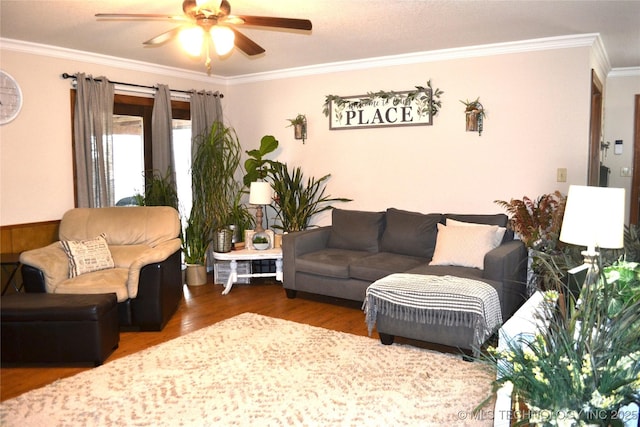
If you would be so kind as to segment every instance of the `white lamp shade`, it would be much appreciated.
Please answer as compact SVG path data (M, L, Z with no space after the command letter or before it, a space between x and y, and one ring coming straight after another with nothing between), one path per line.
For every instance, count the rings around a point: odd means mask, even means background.
M210 29L210 36L213 41L215 50L218 55L223 56L230 52L234 48L235 34L229 27L217 25Z
M201 54L204 37L204 33L203 29L197 26L193 26L181 30L178 34L178 39L180 44L185 52L192 56L198 56Z
M569 190L559 239L564 242L588 247L588 251L592 252L597 248L622 248L624 244L625 189L621 188L612 188L571 185Z
M252 182L250 186L249 204L263 205L270 204L272 200L272 194L271 185L267 182Z

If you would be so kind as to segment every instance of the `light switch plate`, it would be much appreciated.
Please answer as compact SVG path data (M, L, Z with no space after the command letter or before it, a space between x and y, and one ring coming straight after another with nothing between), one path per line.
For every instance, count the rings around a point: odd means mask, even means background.
M567 169L565 168L558 168L557 171L557 182L566 182L567 180Z

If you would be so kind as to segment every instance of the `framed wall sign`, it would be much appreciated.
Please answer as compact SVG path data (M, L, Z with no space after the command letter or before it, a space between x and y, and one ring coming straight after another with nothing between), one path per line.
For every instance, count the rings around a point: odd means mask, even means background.
M443 92L438 89L433 90L429 81L426 87L416 85L416 91L390 92L382 91L369 93L365 95L343 97L334 95L328 95L325 100L324 113L329 119L329 129L335 130L380 127L429 125L433 125L433 117L438 111L441 105L439 98Z

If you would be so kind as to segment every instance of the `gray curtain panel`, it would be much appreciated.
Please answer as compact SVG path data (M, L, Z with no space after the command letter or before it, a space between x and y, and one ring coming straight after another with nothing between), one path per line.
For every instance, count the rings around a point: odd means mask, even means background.
M191 115L192 143L192 157L196 150L195 143L196 139L195 137L209 131L214 122L223 122L223 116L221 103L219 93L206 91L198 92L194 91L191 95L190 105Z
M74 125L77 201L77 207L105 207L114 205L112 152L113 148L112 122L114 99L114 87L104 76L94 79L80 72L76 77L77 84Z
M155 94L152 115L152 163L154 171L156 171L163 177L170 173L172 185L176 187L175 166L173 151L171 96L169 87L167 85L159 84Z

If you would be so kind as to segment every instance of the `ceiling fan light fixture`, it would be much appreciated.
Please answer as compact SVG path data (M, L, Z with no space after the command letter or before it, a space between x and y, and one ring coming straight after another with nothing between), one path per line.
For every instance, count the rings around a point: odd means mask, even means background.
M179 42L183 50L192 56L199 56L202 51L202 46L204 39L204 32L201 27L196 26L185 28L179 32L178 37Z
M229 27L217 25L210 29L210 35L214 45L215 50L218 55L223 56L229 53L233 49L235 40L235 34Z

